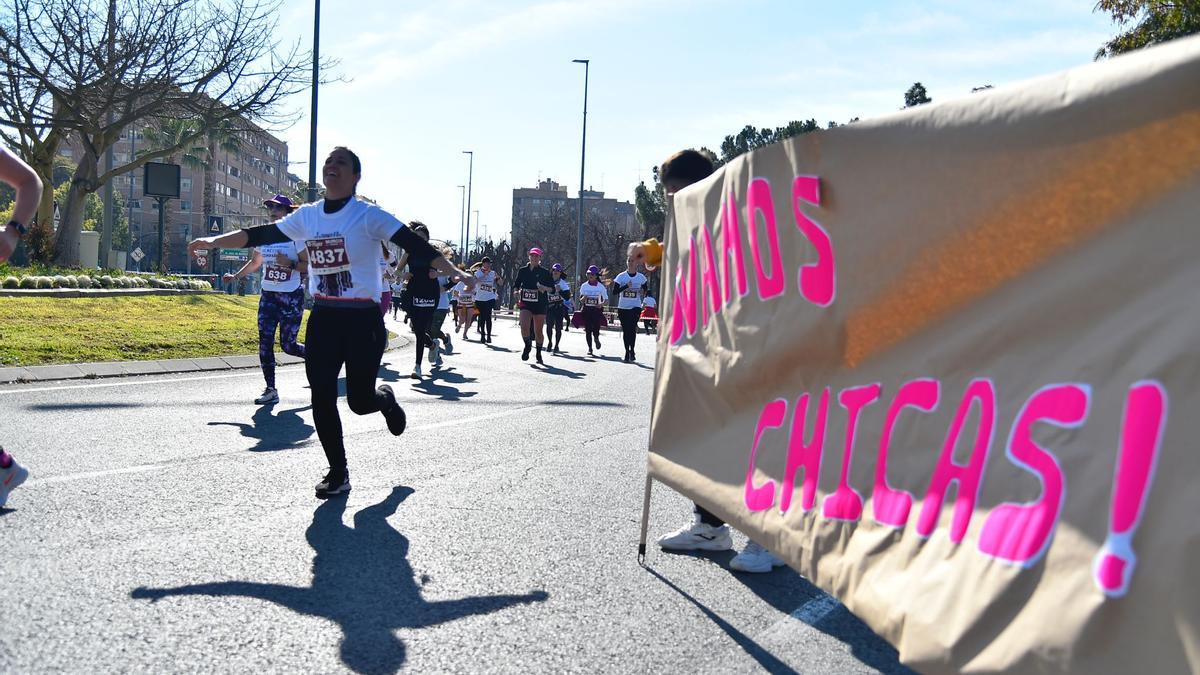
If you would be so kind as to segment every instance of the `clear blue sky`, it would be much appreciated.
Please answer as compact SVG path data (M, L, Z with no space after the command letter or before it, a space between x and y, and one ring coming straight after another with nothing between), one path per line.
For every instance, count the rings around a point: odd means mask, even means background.
M375 198L403 220L423 219L438 237L456 240L460 225L460 184L467 183L468 161L462 150L475 150L473 210L479 210L486 233L498 239L511 229L511 189L534 185L539 176L553 178L575 192L579 182L583 68L571 59L591 58L586 185L630 201L639 178L651 182L651 167L679 148L706 146L717 150L723 137L749 124L775 127L794 119L843 122L855 116L867 118L899 109L908 86L920 80L935 101L968 95L972 86L1006 84L1088 63L1099 46L1117 30L1106 16L1092 13L1092 0L922 1L838 3L791 0L338 0L323 3L321 53L340 60L336 73L352 81L322 86L317 147L320 161L333 145L349 145L365 163L360 191ZM281 37L311 44L313 0L284 0ZM278 132L289 144L293 173L307 177L308 94L288 103L306 114L294 127Z

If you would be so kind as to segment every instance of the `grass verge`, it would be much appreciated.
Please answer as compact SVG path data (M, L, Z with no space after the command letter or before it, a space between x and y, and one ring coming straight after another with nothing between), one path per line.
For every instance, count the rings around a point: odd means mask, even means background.
M0 366L23 366L87 362L187 358L257 353L257 296L212 295L75 298L0 298ZM303 343L306 324L302 324L300 339Z

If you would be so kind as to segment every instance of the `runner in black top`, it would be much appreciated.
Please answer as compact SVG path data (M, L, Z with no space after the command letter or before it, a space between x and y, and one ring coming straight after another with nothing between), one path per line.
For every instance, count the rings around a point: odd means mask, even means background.
M529 264L519 270L513 284L513 289L520 302L520 325L525 346L521 356L522 360L528 360L535 332L537 349L536 359L539 364L543 364L542 354L544 324L548 303L547 292L551 290L553 283L550 272L540 266L542 252L541 248L533 247L528 252Z
M374 387L388 336L378 306L382 276L379 272L380 242L390 240L405 250L411 261L426 262L444 274L466 276L409 227L378 207L354 198L361 175L361 162L352 151L338 146L327 158L322 172L327 195L318 203L304 206L274 224L191 241L189 255L202 248L243 248L293 240L304 241L309 254L310 288L316 303L308 321L305 370L311 387L314 424L329 463L329 472L316 487L317 497L325 498L350 491L342 427L337 407L339 374L345 364L347 404L355 414L383 413L390 433L400 436L406 425L406 416L389 385Z
M563 329L568 315L565 300L570 299L570 287L562 275L563 267L560 263L556 263L551 267L552 281L551 290L548 294L547 327L547 336L549 345L553 353L559 353Z
M399 260L398 268L402 269L407 264L411 274L408 289L410 304L409 315L413 331L417 341L415 352L415 363L412 376L416 380L422 377L421 367L426 347L430 349L431 366L436 359L436 353L433 346L434 337L432 333L433 318L440 298L441 288L438 282L438 273L427 260L411 258L406 251ZM429 241L429 231L426 225L418 221L411 221L408 226L424 240Z

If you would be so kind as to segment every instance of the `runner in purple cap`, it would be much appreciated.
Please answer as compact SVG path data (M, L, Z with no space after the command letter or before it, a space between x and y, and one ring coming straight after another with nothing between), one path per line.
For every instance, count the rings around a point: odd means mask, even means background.
M552 289L548 295L547 324L548 322L547 336L549 345L553 353L559 353L563 329L567 315L564 300L570 298L570 286L563 277L563 267L560 263L556 263L551 267Z
M278 328L280 345L284 353L302 358L306 355L305 346L297 341L303 316L305 295L299 276L307 270L307 255L303 242L288 241L256 247L249 261L233 274L224 274L226 280L238 280L262 269L261 293L258 312L259 358L266 386L263 393L253 401L259 405L270 405L279 401L275 377L276 363L274 353L275 334ZM285 195L277 195L263 202L268 211L271 222L277 222L298 208Z
M541 266L542 250L536 246L528 251L529 264L519 270L513 284L513 288L520 302L520 326L525 346L521 357L523 361L528 361L535 333L537 349L536 359L539 364L543 364L542 355L543 333L548 303L548 292L552 290L553 282L550 272Z
M587 271L587 279L579 288L579 302L580 308L573 317L574 326L584 329L587 343L589 356L593 355L593 341L596 350L601 348L599 330L607 324L603 311L603 306L608 302L608 295L606 287L599 280L600 269L593 264Z

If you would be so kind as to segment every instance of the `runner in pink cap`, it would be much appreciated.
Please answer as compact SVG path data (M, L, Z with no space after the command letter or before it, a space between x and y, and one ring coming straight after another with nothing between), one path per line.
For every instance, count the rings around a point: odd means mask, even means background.
M521 358L527 362L532 346L533 338L536 333L537 354L536 359L539 364L543 364L542 353L544 324L548 307L548 292L552 290L553 282L550 272L541 266L542 250L533 246L528 253L529 264L519 270L512 286L520 303L520 326L525 346Z

